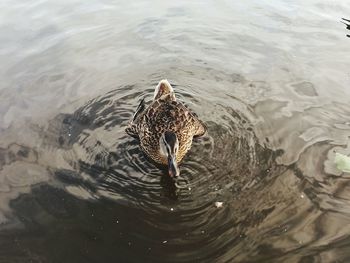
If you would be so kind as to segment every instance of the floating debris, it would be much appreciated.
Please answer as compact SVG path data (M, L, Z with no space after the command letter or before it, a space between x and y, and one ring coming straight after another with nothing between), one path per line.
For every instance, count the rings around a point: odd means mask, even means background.
M221 208L223 206L223 202L215 202L215 207L217 208Z
M340 153L336 153L335 155L334 162L336 165L337 169L342 171L343 172L350 172L350 157Z

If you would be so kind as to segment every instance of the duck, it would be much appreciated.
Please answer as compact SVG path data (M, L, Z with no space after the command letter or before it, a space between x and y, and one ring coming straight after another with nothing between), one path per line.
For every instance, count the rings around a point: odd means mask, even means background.
M168 167L168 173L171 178L177 178L180 174L179 165L187 153L191 149L193 138L200 137L206 133L207 129L204 123L198 117L198 116L185 105L177 100L172 86L166 79L162 79L157 85L154 92L153 99L147 108L145 99L141 100L130 122L125 130L127 134L135 138L139 141L141 150L152 160L156 163Z

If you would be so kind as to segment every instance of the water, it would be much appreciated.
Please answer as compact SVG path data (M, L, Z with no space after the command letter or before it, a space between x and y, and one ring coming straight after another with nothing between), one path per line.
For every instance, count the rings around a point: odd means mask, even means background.
M349 41L345 27L340 21L342 17L349 18L350 8L347 1L252 1L240 4L227 1L178 1L174 2L120 1L5 1L0 4L0 75L0 262L348 262L350 258L350 216L349 175L336 169L333 159L336 152L350 155L350 137ZM151 100L155 84L166 77L173 85L179 99L191 107L208 126L208 134L196 141L179 169L188 182L179 190L164 176L166 172L147 160L135 140L125 134L124 129L141 99Z

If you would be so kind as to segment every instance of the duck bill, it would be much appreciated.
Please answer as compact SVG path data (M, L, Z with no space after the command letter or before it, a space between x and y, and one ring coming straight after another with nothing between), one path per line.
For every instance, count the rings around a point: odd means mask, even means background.
M178 164L177 166L176 158L172 155L168 157L168 168L169 176L173 178L174 178L178 177L180 172L179 171Z

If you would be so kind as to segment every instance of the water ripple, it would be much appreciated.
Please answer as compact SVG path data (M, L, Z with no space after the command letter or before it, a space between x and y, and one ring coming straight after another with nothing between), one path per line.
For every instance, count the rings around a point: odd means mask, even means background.
M194 256L207 257L220 257L219 251L223 251L239 242L246 231L264 220L273 210L270 206L262 212L248 211L240 202L249 202L249 193L263 189L263 185L268 184L281 170L274 160L278 154L261 146L255 135L250 112L246 117L243 112L223 104L214 105L207 111L213 111L213 118L205 119L208 130L207 136L195 140L191 151L180 166L182 176L186 179L185 187L178 189L167 176L165 169L154 164L142 153L136 140L126 135L124 130L141 98L151 99L153 89L140 90L140 85L136 84L118 88L90 101L71 114L61 114L51 121L44 142L45 148L57 147L56 155L62 155L55 160L62 160L71 167L61 169L59 163L49 169L67 192L83 200L101 200L108 199L123 206L133 207L143 212L142 222L149 231L162 233L166 236L167 253L176 254L179 262ZM199 103L198 94L186 91L186 87L175 85L178 97L187 104L195 106ZM195 251L180 252L180 248L198 246L199 242L203 245ZM237 107L242 108L242 101L237 101ZM156 241L148 238L149 246ZM222 207L216 206L217 201L221 203ZM210 104L204 101L202 96L201 103Z

